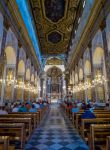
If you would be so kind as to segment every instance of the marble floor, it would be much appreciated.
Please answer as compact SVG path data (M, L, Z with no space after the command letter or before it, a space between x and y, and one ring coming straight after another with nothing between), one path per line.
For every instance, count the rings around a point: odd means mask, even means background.
M85 143L75 129L69 120L65 115L64 112L62 112L57 104L52 104L52 105L49 112L46 114L39 127L34 132L31 138L27 144L25 146L25 150L89 150L88 146Z

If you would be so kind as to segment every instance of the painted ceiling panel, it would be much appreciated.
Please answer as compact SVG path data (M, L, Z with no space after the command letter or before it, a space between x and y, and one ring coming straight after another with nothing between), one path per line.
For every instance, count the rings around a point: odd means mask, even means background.
M34 20L36 27L39 41L42 55L49 55L64 54L68 51L69 41L70 43L71 34L73 27L79 2L79 0L30 0L29 2L30 6L34 19Z

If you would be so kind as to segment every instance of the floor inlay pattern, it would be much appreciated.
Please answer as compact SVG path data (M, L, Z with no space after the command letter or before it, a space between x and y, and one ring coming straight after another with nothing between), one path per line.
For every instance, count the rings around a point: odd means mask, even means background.
M89 150L88 146L85 143L77 132L73 127L73 126L69 120L65 115L64 117L64 113L62 113L60 109L56 104L56 108L54 105L54 107L52 106L50 111L48 115L45 116L45 117L41 123L39 127L39 128L36 129L28 143L26 144L25 149L26 150Z

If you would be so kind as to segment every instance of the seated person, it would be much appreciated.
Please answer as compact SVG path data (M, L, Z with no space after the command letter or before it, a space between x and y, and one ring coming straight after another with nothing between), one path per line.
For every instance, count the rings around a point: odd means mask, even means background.
M9 113L5 110L5 106L0 106L0 115L4 115Z
M88 119L92 118L96 118L96 117L92 111L91 112L91 107L88 103L86 110L85 108L85 111L81 116L82 119L87 118Z
M80 109L78 108L80 107L76 107L78 106L74 103L72 110L72 113L78 113Z
M29 110L29 112L33 112L33 113L37 112L37 110L33 104L32 105L32 106Z
M12 112L18 112L19 108L17 104L15 104L12 110Z
M81 108L85 110L87 106L84 100L82 102Z
M105 110L110 110L110 108L109 103L106 103Z
M28 112L28 111L25 104L21 104L23 105L18 109L18 112Z

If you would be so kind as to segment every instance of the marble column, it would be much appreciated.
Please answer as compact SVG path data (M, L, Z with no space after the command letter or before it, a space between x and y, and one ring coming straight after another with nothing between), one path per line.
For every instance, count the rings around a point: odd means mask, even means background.
M21 44L19 40L18 42L17 54L16 59L16 72L15 79L18 80L19 80L18 74L18 70L19 56L19 52L22 45ZM18 89L16 88L15 87L14 92L13 101L17 101L18 97L17 98L17 93ZM20 97L19 99L21 99ZM16 83L15 82L15 84L16 84Z
M88 46L89 48L90 59L91 67L91 80L95 79L94 78L94 70L93 61L92 50L92 46L90 42ZM96 100L96 96L95 87L93 87L92 90L92 100Z
M8 21L4 16L3 29L3 36L1 46L1 50L0 61L2 64L0 68L1 72L0 74L0 78L4 80L2 81L0 86L1 88L0 93L1 91L1 99L0 104L3 104L4 92L5 87L5 83L6 69L6 63L5 48L6 42L7 32L10 26Z
M106 27L106 20L104 19L101 23L100 28L102 32L103 45L104 49L104 58L103 62L106 64L104 64L105 66L105 70L104 75L107 79L107 82L104 87L105 91L105 95L106 97L105 98L107 99L105 99L107 103L108 99L109 97L110 99L110 68L108 63L108 59L110 59L109 56L108 47L107 43L106 30L105 31Z

